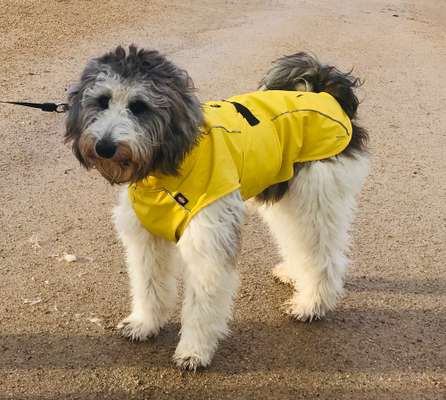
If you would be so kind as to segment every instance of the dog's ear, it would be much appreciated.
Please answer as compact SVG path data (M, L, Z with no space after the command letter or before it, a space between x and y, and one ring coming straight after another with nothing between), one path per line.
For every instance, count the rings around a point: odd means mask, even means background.
M65 123L65 143L70 142L74 139L81 134L80 118L81 98L81 86L80 82L69 88L67 92L69 109Z
M81 76L80 81L69 88L67 92L69 108L65 122L65 128L64 143L72 143L72 151L83 166L88 167L82 155L78 146L80 137L85 127L84 125L86 120L82 104L83 95L86 89L92 86L95 82L97 77L100 72L100 67L96 59L94 59L88 63Z
M73 97L79 93L80 89L80 84L78 83L74 84L72 84L67 90L68 101L70 102Z
M79 83L72 86L68 91L68 99L69 109L65 123L65 128L64 143L72 143L72 151L81 164L85 167L87 167L87 163L83 157L79 148L79 141L83 128L81 114L82 112L81 107L82 89L82 85Z
M96 59L92 59L87 65L82 73L80 80L69 88L67 92L68 98L69 109L66 122L65 142L69 142L79 136L83 129L82 118L82 98L86 89L94 85L97 78L101 71L100 65Z

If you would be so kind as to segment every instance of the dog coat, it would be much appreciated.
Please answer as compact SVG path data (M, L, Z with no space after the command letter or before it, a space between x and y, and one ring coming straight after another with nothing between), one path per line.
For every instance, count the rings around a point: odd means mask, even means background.
M351 140L352 130L351 122L334 97L325 92L319 93L273 90L256 92L232 97L227 100L207 102L203 106L205 122L198 143L185 158L181 165L177 176L171 176L154 174L130 185L128 190L131 203L136 214L143 226L152 233L172 241L178 241L192 218L202 209L222 197L238 189L245 200L257 195L269 186L293 178L293 163L325 159L336 155L343 151Z

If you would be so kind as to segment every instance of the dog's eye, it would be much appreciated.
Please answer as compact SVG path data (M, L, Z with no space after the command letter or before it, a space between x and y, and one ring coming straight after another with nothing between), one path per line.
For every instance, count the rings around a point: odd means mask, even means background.
M98 106L103 110L107 109L109 107L110 97L106 95L101 95L97 100Z
M130 111L135 115L139 115L147 111L148 109L147 105L142 101L138 100L137 101L131 102L128 107L129 107Z

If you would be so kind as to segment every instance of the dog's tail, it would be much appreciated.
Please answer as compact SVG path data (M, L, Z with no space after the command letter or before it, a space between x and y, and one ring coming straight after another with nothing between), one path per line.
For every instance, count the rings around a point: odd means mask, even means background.
M367 131L353 122L356 116L359 101L354 92L355 88L359 87L362 83L360 79L352 75L351 71L346 73L342 72L333 66L320 63L316 58L304 52L300 52L295 54L282 57L275 61L270 69L260 83L259 88L263 90L291 90L315 92L326 92L330 94L335 98L352 121L353 125L353 131L352 140L347 150L353 150L366 151L368 138Z

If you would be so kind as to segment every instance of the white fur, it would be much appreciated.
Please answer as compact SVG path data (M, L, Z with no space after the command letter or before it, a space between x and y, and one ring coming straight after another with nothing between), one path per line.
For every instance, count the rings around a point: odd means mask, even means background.
M128 269L132 299L132 307L131 314L118 325L123 335L133 340L144 340L149 337L157 335L168 320L176 301L176 280L175 273L176 265L174 244L162 238L157 237L148 232L140 223L129 202L127 189L120 194L119 204L114 211L114 220L116 229L126 249Z
M156 335L168 319L175 300L175 270L177 265L184 265L185 294L182 311L181 337L173 359L181 368L194 370L210 364L219 340L227 334L234 295L238 285L238 276L235 270L235 265L240 243L240 229L246 212L239 191L224 197L202 210L190 223L177 245L152 235L143 228L132 210L125 190L114 213L116 229L126 248L132 298L132 312L119 326L124 336L137 340L143 340L150 336ZM282 200L271 206L261 206L259 210L269 225L279 245L284 261L274 269L274 273L280 280L294 285L295 293L286 310L294 317L301 320L310 320L323 317L326 312L333 309L343 287L343 280L348 260L346 255L350 242L348 233L356 202L355 198L367 173L367 157L358 155L356 159L342 156L323 162L313 162L305 165L291 182L289 191Z
M289 191L281 201L271 206L262 206L259 210L275 236L284 261L274 268L273 273L281 282L294 284L295 294L288 304L287 311L298 320L308 321L323 317L328 311L333 309L343 289L343 280L348 262L347 253L350 243L349 230L356 204L356 199L368 170L367 157L357 155L356 159L339 156L335 160L322 162L318 161L305 165L291 182Z
M184 264L185 296L183 304L181 338L174 356L175 362L182 368L195 370L199 367L209 365L219 340L227 334L228 330L227 324L231 316L232 303L238 284L238 275L235 270L236 259L240 243L240 230L244 216L244 204L238 191L224 197L203 210L191 222L177 245L149 233L140 223L132 209L126 190L120 194L119 204L114 211L115 226L127 252L127 259L132 298L132 313L118 325L123 335L133 340L144 340L157 334L169 318L172 307L175 303L175 265Z
M192 220L178 244L179 250L185 263L185 298L183 303L181 337L174 358L178 366L194 370L198 367L209 365L216 349L218 340L224 337L228 332L227 323L231 316L233 298L239 282L238 275L235 269L236 259L240 244L240 230L244 215L244 206L238 190L207 207Z

